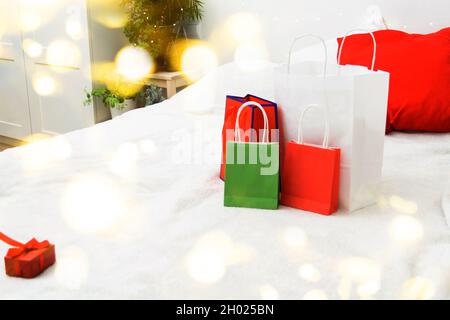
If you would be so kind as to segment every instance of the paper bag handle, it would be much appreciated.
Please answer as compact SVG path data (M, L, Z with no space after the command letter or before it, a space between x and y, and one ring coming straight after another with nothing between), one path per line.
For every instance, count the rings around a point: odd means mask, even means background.
M340 65L341 59L342 50L346 39L351 33L356 32L361 32L368 33L370 34L373 41L373 46L374 50L373 51L372 64L370 70L373 71L375 66L377 50L377 44L376 39L374 35L371 31L363 29L354 29L349 31L344 35L344 36L341 43L338 54L338 66Z
M264 129L263 133L262 142L264 142L268 143L269 141L268 136L269 124L267 115L263 107L258 103L253 101L249 101L241 105L239 109L238 109L235 126L235 140L242 143L241 139L239 123L240 113L241 115L242 110L249 106L253 106L258 107L261 111L263 115L264 121Z
M289 52L287 68L288 75L290 72L291 65L292 51L295 45L298 41L303 39L307 37L312 37L320 40L323 46L324 52L324 68L323 75L325 78L328 62L328 50L325 42L323 38L319 36L312 34L306 34L295 38L292 43Z
M304 144L303 129L303 122L305 114L310 110L314 108L320 108L321 106L322 105L315 104L311 104L304 109L301 114L299 122L298 137L298 141L296 141L300 144ZM329 146L329 139L330 129L328 115L326 108L323 108L324 112L324 118L325 122L324 135L322 145L323 148L328 148Z

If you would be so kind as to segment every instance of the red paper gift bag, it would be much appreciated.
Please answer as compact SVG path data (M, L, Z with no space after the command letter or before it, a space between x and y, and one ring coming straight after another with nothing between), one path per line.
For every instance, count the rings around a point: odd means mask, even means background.
M225 115L222 133L222 158L220 172L220 179L225 180L226 147L228 141L234 141L234 132L237 113L242 104L252 101L257 103L262 106L267 115L269 122L269 142L275 142L279 141L279 133L274 134L274 129L279 130L279 117L276 103L252 95L248 95L244 97L230 96L226 96ZM250 129L253 129L256 136L245 135L243 138L243 142L260 141L261 137L258 135L264 130L264 118L261 111L256 106L252 106L242 111L239 120L239 126L244 132Z
M328 146L329 134L329 127L326 109L325 111L326 117L325 132L322 146L311 145L303 143L303 133L302 124L305 113L310 109L318 107L318 105L310 105L301 113L298 138L298 142L292 141L287 143L284 155L284 164L282 174L281 197L281 204L300 209L326 215L330 215L338 210L339 190L340 154L340 149L336 148L331 148Z
M25 244L23 244L8 237L0 232L0 240L14 247L8 250L7 254L4 259L5 261L6 274L13 277L32 278L37 276L49 267L54 264L56 260L55 255L55 246L51 244L47 241L39 242L34 238Z

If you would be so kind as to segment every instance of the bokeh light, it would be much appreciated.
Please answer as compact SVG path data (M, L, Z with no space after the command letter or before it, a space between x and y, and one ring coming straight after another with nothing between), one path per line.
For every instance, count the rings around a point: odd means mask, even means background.
M307 281L312 282L316 282L320 281L321 277L320 271L313 265L311 264L303 264L299 269L299 274L301 278Z
M377 199L377 203L378 207L382 208L380 209L385 209L389 207L389 203L387 198L383 195L380 195Z
M254 254L252 249L244 245L235 242L225 233L221 231L211 231L200 238L187 257L187 270L191 278L203 284L210 285L219 282L225 276L228 266L245 262L252 258Z
M53 77L49 75L45 74L38 74L33 77L33 87L36 93L42 96L48 96L54 94L56 90L56 83Z
M20 18L20 22L21 28L23 32L29 32L37 30L41 25L41 17L38 12L29 10L30 11L25 11L21 13Z
M366 283L368 281L379 281L381 273L381 269L380 265L376 262L370 259L361 257L351 257L345 259L340 263L339 267L339 271L342 277L344 278L360 284Z
M81 59L81 54L79 48L73 43L69 41L65 40L59 40L51 42L47 50L46 60L49 65L57 67L59 66L79 67ZM59 68L55 70L60 70Z
M128 17L124 11L121 7L121 0L91 0L91 5L90 12L93 19L97 22L103 26L108 28L115 29L123 28L127 22Z
M88 278L89 270L89 261L88 257L84 251L78 247L72 246L62 250L58 254L58 260L56 264L55 271L55 276L59 285L65 288L72 290L77 290L81 288Z
M223 256L218 252L205 248L201 250L197 249L189 255L187 262L188 266L188 271L190 276L197 281L204 284L213 284L217 282L222 279L226 272L226 264Z
M43 48L41 44L31 39L27 38L23 40L23 47L24 51L28 56L32 58L36 58L41 56L43 51Z
M338 286L338 293L341 299L350 299L352 296L352 290L354 284L356 287L356 292L361 299L371 299L380 289L381 269L381 265L375 261L364 257L350 257L341 261L338 269L341 279L341 280Z
M240 12L235 14L228 18L226 25L230 36L236 41L240 43L253 40L259 36L262 31L261 23L257 17L252 14L244 12Z
M404 214L414 214L418 211L418 206L416 202L407 200L402 198L403 197L395 196L395 195L390 197L389 202L390 206L397 211Z
M377 294L380 289L380 282L377 280L368 280L358 285L357 290L357 294L363 299L370 299L376 294Z
M189 80L194 81L198 80L201 78L218 65L218 60L216 55L213 49L208 45L204 42L196 41L189 44L182 54L181 63L181 69L185 75Z
M391 237L396 241L403 244L411 244L416 242L422 238L424 233L422 225L419 220L413 217L405 215L403 215L394 218L391 222L389 228L389 232Z
M266 300L278 300L279 298L279 293L272 285L266 284L267 285L262 285L259 289L259 291L261 299Z
M25 145L22 153L21 164L25 172L29 173L33 173L39 170L45 168L49 164L51 160L51 156L48 149L48 145L44 141L50 137L44 134L35 134L29 136L25 138Z
M62 200L62 214L65 221L69 227L81 233L105 233L112 230L117 227L126 215L126 209L124 199L121 191L116 181L103 175L91 174L85 174L74 177L70 180L65 189Z
M155 67L152 59L149 54L145 49L138 47L131 46L127 46L119 51L116 57L116 69L118 74L124 77L125 80L132 81L141 81L150 76L150 75L154 70Z
M411 300L425 300L432 299L435 294L435 287L433 283L429 280L425 278L421 277L414 277L407 280L404 284L401 293L401 298Z
M83 33L83 29L79 20L74 18L68 18L65 24L65 30L67 35L74 40L78 40L82 38Z
M92 75L93 79L97 82L105 85L108 89L117 94L124 97L132 97L141 90L144 85L144 82L139 82L126 80L122 75L118 73L115 62L107 62L105 63L98 63L92 65Z
M340 298L340 299L347 300L351 298L352 292L352 281L349 279L345 277L343 277L339 282L337 289L337 292Z
M55 161L65 160L71 157L72 153L72 147L71 145L64 136L60 136L52 138L48 135L44 134L34 134L23 139L25 146L24 145L21 161L22 166L27 173L32 173L45 168Z

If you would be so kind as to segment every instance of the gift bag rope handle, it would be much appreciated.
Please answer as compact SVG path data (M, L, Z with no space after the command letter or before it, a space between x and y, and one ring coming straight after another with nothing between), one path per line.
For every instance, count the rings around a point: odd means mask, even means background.
M242 110L249 106L253 106L258 107L261 111L263 115L264 121L264 129L263 133L262 142L264 142L268 143L268 135L269 123L267 115L263 107L258 103L253 101L249 101L241 105L241 106L238 110L235 126L235 138L238 142L242 142L241 139L239 123L240 113L241 115Z
M344 36L341 43L338 54L338 66L340 65L342 52L345 41L347 37L351 34L355 32L361 32L370 34L371 37L373 41L373 52L371 69L369 70L374 71L375 66L377 50L377 44L376 39L374 35L371 31L363 29L354 29L349 31L344 35Z
M312 34L306 34L295 38L292 43L289 52L287 69L289 75L291 67L292 52L295 46L295 45L298 41L308 37L312 37L318 39L322 44L324 51L324 68L323 75L325 78L327 69L328 61L328 50L325 42L323 38L319 36Z
M329 146L329 139L330 129L329 124L328 113L326 112L326 108L324 108L320 105L316 104L311 104L304 109L301 114L299 122L298 137L298 141L296 141L300 144L304 144L303 129L303 122L305 114L310 110L314 108L320 108L325 111L324 112L325 117L325 122L324 135L322 145L323 148L328 148Z

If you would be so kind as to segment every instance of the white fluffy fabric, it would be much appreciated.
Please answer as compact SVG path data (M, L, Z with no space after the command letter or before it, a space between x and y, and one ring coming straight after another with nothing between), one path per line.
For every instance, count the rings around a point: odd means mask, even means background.
M450 231L441 205L448 208L448 200L442 201L443 191L449 179L450 135L414 134L392 134L386 138L382 193L376 205L351 213L340 213L327 217L284 207L276 211L223 207L223 183L218 177L221 146L220 142L225 94L254 94L273 99L272 64L245 72L233 63L219 68L201 81L161 104L130 112L117 119L40 143L0 152L0 230L18 240L26 241L33 237L47 239L56 244L58 263L33 281L0 276L0 299L25 298L72 298L195 299L199 298L244 299L274 298L291 299L316 298L343 299L376 298L450 298ZM192 157L179 158L193 148ZM0 245L4 254L8 246Z
M446 217L447 221L447 223L449 226L450 228L450 180L449 183L446 189L443 194L442 199L442 209Z

